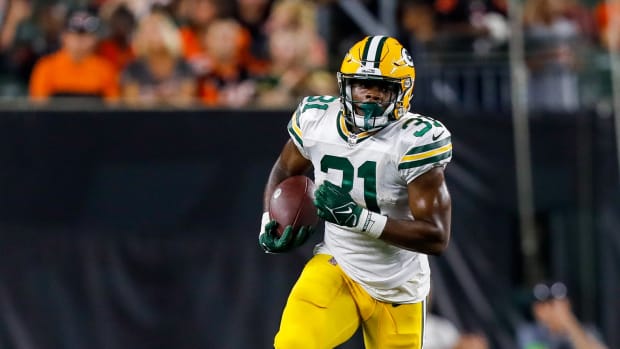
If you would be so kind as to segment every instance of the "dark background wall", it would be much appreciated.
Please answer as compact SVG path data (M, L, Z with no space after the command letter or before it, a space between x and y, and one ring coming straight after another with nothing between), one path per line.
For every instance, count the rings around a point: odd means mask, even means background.
M299 250L283 255L265 255L257 244L263 185L269 170L287 137L288 111L154 111L104 110L95 112L77 111L18 111L1 113L0 127L0 348L270 348L287 295L320 233ZM446 172L453 199L453 241L444 256L431 258L436 285L434 309L455 321L460 328L487 332L496 348L513 348L513 328L525 318L519 292L526 286L520 247L517 213L511 117L430 112L453 131L454 157ZM620 261L620 201L612 120L586 113L578 115L558 115L532 119L532 147L538 232L542 248L539 264L547 278L565 280L580 318L599 326L611 348L620 347L619 327ZM343 348L360 348L359 335Z

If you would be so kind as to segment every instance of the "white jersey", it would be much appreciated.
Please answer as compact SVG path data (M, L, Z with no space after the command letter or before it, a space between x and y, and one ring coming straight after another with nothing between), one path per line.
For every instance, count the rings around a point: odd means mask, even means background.
M409 207L407 185L422 174L437 166L444 166L451 160L452 148L450 133L439 121L421 115L410 113L375 133L363 132L355 135L348 131L338 98L330 96L315 96L304 98L290 121L288 129L293 141L303 156L312 161L316 185L329 181L347 190L358 204L370 210L395 219L415 219ZM411 303L424 300L430 290L430 271L427 255L407 250L326 221L324 241L315 248L315 253L324 253L332 255L343 270L375 298L383 301L397 303Z

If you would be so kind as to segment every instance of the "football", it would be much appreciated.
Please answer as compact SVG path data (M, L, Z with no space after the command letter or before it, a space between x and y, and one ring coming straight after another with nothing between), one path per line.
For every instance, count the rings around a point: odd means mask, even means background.
M280 237L285 228L289 225L293 226L293 231L296 233L301 226L315 226L319 219L316 213L316 208L313 203L314 197L314 183L310 178L301 175L285 178L275 189L270 199L269 206L269 212L270 218L278 221L277 232Z

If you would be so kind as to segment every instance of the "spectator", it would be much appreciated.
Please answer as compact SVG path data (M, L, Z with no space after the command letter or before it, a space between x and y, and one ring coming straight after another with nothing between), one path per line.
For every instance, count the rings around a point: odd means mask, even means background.
M302 0L279 0L273 4L271 12L265 25L265 30L268 35L280 30L291 31L297 31L298 35L302 35L307 42L308 48L306 62L312 68L325 68L327 64L327 50L325 41L319 35L316 26L316 7L313 3Z
M600 341L597 331L591 326L583 326L572 311L570 302L567 296L566 286L560 282L556 282L550 285L541 282L533 288L531 306L531 312L534 318L533 322L522 324L517 330L518 349L606 349L605 345Z
M114 69L110 63L95 54L97 42L97 32L100 26L99 18L85 10L77 10L69 15L65 29L62 35L62 48L57 52L41 58L35 65L30 82L30 95L33 101L45 101L51 97L70 96L75 96L103 98L107 101L114 101L118 99L119 93L117 76Z
M472 8L472 2L468 0L434 0L433 6L436 13L436 17L439 33L446 50L460 52L464 51L471 52L473 48L473 42L479 33L479 29L474 27L471 22Z
M30 45L16 45L16 40L18 28L32 16L32 6L29 1L23 0L14 0L3 4L2 10L7 11L3 13L0 34L0 42L2 85L0 89L2 95L20 95L19 90L23 90L26 84L32 65L36 60L34 56L34 52L30 49Z
M210 25L204 37L204 43L211 61L211 70L201 78L200 95L203 102L210 106L233 107L240 107L248 105L253 99L255 91L254 81L250 77L248 70L245 64L244 56L247 52L247 38L245 31L236 20L230 18L226 19L218 19Z
M595 43L597 39L597 27L592 10L587 6L583 4L583 1L579 0L565 0L564 16L573 21L578 25L579 31L587 41L586 43L589 44Z
M217 0L184 0L181 5L180 15L186 19L187 23L181 27L180 31L183 47L183 56L191 65L196 75L201 76L208 73L212 68L212 63L204 45L204 39L209 25L217 18L221 15L221 9Z
M433 5L435 9L439 38L445 51L459 51L472 52L476 54L486 54L505 44L509 33L509 27L506 17L507 3L503 0L435 0Z
M67 9L63 3L41 4L35 4L28 0L11 0L8 4L8 10L2 26L0 45L4 60L4 77L11 77L16 85L20 86L22 96L27 93L31 72L35 63L42 57L56 51L60 48L60 40L61 34L64 29Z
M470 18L471 23L477 30L479 34L474 43L474 50L476 54L484 54L496 51L502 51L507 49L508 40L510 36L510 28L508 18L508 0L489 0L485 1L479 0Z
M306 95L332 95L337 94L336 84L331 76L323 70L313 68L309 61L310 41L304 36L304 32L298 31L279 30L271 34L269 43L271 62L270 72L259 80L257 101L258 105L268 107L289 107L299 102L300 97Z
M432 4L426 0L401 0L397 11L398 15L399 31L400 40L411 54L417 71L422 71L426 73L416 76L414 92L415 98L412 99L412 105L419 109L431 108L443 105L457 105L455 90L447 84L443 83L439 77L442 64L443 52L442 40L441 40L435 11Z
M19 25L30 18L32 14L32 4L27 0L14 0L7 3L6 7L7 11L6 15L2 17L2 30L0 36L0 49L3 51L10 47L13 43L17 33Z
M130 105L140 105L144 106L163 105L185 106L191 104L194 100L196 92L196 85L195 78L190 67L182 56L182 45L178 29L168 16L160 12L155 12L143 17L140 21L133 43L137 59L128 65L122 73L121 81L123 101Z
M87 2L91 4L94 7L99 9L99 14L103 20L109 20L113 12L120 6L124 6L131 11L135 18L141 18L151 12L155 7L167 7L174 4L175 0L88 0Z
M250 42L248 58L252 59L248 62L251 70L256 72L260 71L264 72L268 64L269 56L268 40L268 35L265 30L265 24L270 14L273 0L235 0L234 16L236 19L248 33Z
M613 0L609 1L605 0L601 0L594 8L594 16L598 35L598 41L601 46L607 49L619 50L620 46L620 0Z
M565 17L565 3L561 0L526 0L524 16L526 51L526 58L529 71L529 99L530 109L535 112L568 112L575 111L579 106L576 45L581 36L578 25L575 21Z
M508 15L508 4L509 0L486 0L486 4L488 9L488 11L493 12L499 13L507 17Z
M109 35L99 43L98 54L109 61L119 72L131 61L133 61L135 57L131 43L131 39L135 29L136 21L132 12L124 5L119 5L112 13L108 22Z
M268 72L259 79L259 92L257 101L260 106L281 107L287 107L297 103L300 97L307 95L337 95L336 83L326 69L328 62L326 43L319 35L316 26L316 5L300 0L278 0L273 4L272 11L265 25L265 32L269 34L269 56L270 64Z
M157 11L162 12L171 17L176 23L178 19L180 7L182 0L154 0L151 5L149 12Z
M416 65L421 60L420 56L425 54L428 51L436 51L435 45L437 36L437 21L434 9L428 1L420 0L400 0L397 13L398 17L399 29L401 31L402 41L408 48Z

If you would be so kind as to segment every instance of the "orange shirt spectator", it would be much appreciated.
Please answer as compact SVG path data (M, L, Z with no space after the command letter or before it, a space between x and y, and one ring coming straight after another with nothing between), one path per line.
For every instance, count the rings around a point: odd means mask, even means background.
M195 74L199 76L206 74L212 69L212 62L203 44L203 38L209 25L217 18L221 15L222 9L218 0L185 0L180 3L179 16L185 19L186 24L180 28L183 56L190 64Z
M201 54L203 51L199 37L196 33L190 26L185 26L180 29L180 34L182 42L183 48L183 54L186 59L190 59Z
M111 63L114 68L118 71L121 71L127 64L135 59L135 55L131 45L125 46L124 47L118 44L118 42L113 39L109 38L109 39L102 40L98 47L97 54Z
M605 48L617 50L620 48L620 1L614 0L610 2L604 1L599 2L594 9L594 16L598 32L599 43ZM612 42L612 39L616 39L616 42Z
M594 13L596 22L599 28L607 28L612 21L612 16L616 16L620 15L620 1L613 1L609 2L603 1L598 3L594 9Z
M98 55L108 60L120 72L130 61L134 60L135 56L131 43L131 39L135 29L136 21L132 12L124 5L119 5L112 13L108 22L109 34L105 39L101 41L97 50Z
M69 17L68 24L62 36L62 47L58 52L42 57L35 65L30 81L29 92L32 99L36 101L43 101L55 96L94 96L101 97L108 101L116 100L119 96L119 89L116 72L110 63L94 53L97 41L96 33L99 27L99 20L88 12L82 11L77 11Z
M119 89L114 68L105 60L93 55L85 58L78 62L75 61L65 49L42 58L35 66L30 83L30 96L34 99L44 99L55 96L101 96L107 99L116 99L119 95Z
M266 22L271 12L274 0L236 0L233 2L234 8L234 16L237 20L248 33L250 43L248 47L251 69L263 69L264 73L269 61L268 45L269 35L266 30Z

